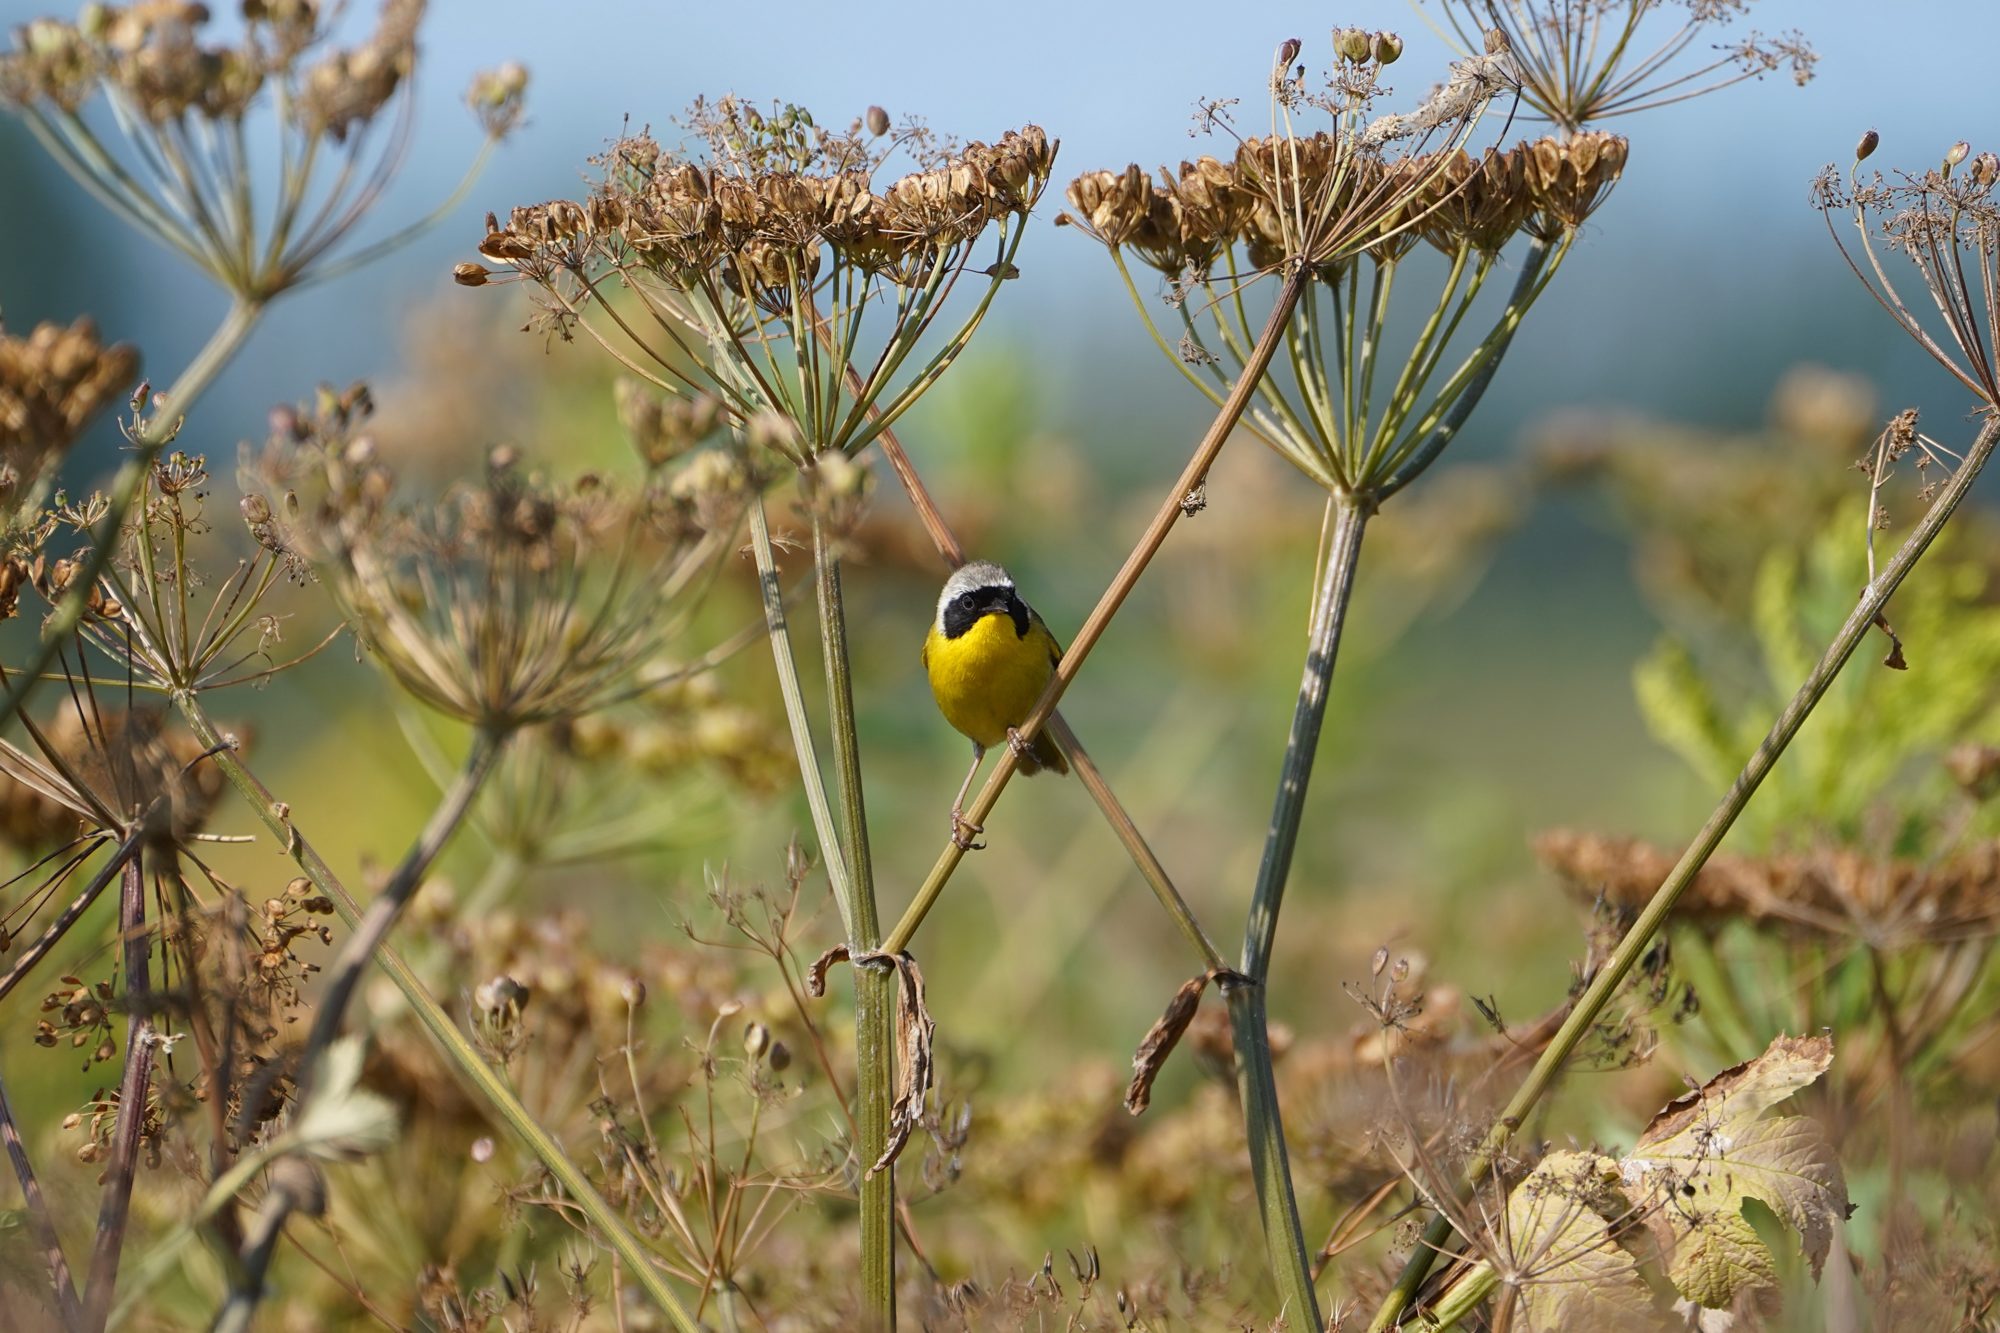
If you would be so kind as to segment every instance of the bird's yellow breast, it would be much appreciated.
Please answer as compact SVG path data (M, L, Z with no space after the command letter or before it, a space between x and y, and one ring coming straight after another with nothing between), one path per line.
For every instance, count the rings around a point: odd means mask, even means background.
M1026 636L1017 633L1013 619L996 611L986 615L957 638L947 638L933 624L924 643L923 660L937 704L948 723L979 746L993 747L1006 740L1007 730L1025 720L1051 678L1060 649L1038 617L1032 619Z

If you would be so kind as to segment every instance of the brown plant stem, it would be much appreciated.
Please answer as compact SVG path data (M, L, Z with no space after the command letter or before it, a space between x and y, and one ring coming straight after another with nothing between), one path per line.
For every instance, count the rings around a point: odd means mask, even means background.
M1195 452L1107 590L1068 647L1041 699L1017 730L1025 743L1033 741L1138 579L1184 512L1181 501L1202 482L1250 401L1259 380L1283 340L1283 333L1309 278L1301 266L1288 274L1280 287L1269 316L1237 380ZM893 955L904 950L966 853L949 840L921 887L882 948ZM964 816L968 823L983 824L1019 765L1012 746L1003 748L995 767Z
M443 848L464 819L505 746L506 732L477 731L461 771L384 887L368 905L334 961L324 992L317 1000L313 1024L298 1057L294 1108L310 1103L320 1059L338 1037L359 982ZM273 1189L254 1222L227 1302L215 1325L219 1330L247 1329L264 1292L265 1278L294 1201L289 1192Z
M392 943L383 942L376 957L442 1055L524 1143L588 1219L600 1238L680 1333L703 1333L667 1282L655 1257L642 1245L553 1136L533 1118L506 1080L482 1058ZM337 913L352 929L361 921L362 909L338 877L292 821L290 811L238 757L233 740L223 736L194 694L178 691L173 700L192 731L215 752L214 761L308 879L333 901Z
M0 1081L0 1141L4 1144L22 1191L28 1224L41 1248L49 1274L57 1308L64 1330L75 1330L81 1327L81 1309L66 1258L46 1201L21 1138L4 1086Z
M1595 975L1470 1162L1461 1183L1461 1194L1477 1185L1560 1073L1564 1064L1665 923L1680 895L1694 880L1858 646L1866 638L1892 595L1921 559L1967 493L2000 441L2000 412L1992 408L1963 461L1880 575L1870 583L1819 659L1606 963ZM1453 1225L1440 1210L1370 1323L1370 1333L1384 1333L1399 1326L1436 1257L1451 1238Z
M0 999L4 999L55 946L113 879L117 877L128 860L137 854L141 835L134 833L116 847L107 863L99 869L50 925L22 952L13 965L0 979Z
M154 1055L150 969L151 939L145 924L146 887L142 852L137 847L123 861L119 913L125 1000L128 1012L125 1062L105 1184L85 1290L81 1327L92 1332L102 1329L111 1309L148 1104Z

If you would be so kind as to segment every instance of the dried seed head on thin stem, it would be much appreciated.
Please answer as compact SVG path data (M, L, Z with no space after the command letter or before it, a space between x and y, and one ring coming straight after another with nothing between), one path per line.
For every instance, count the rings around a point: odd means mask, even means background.
M2000 157L1988 151L1972 156L1969 145L1960 142L1947 151L1939 167L1924 172L1862 175L1858 161L1846 175L1829 165L1813 183L1813 198L1841 252L1884 310L1950 374L1978 397L1985 411L2000 411L2000 242ZM1905 259L1915 268L1928 299L1906 302L1884 262L1884 253ZM1858 236L1853 252L1834 225L1835 212L1848 213Z
M38 501L40 481L71 447L91 418L129 391L140 361L136 350L125 344L105 345L87 316L66 327L51 323L39 324L23 338L0 332L0 509L11 517Z
M1025 219L1047 184L1056 146L1037 126L1006 133L996 142L939 148L928 132L912 122L888 136L872 132L883 116L830 132L798 106L759 107L729 96L695 103L683 120L692 140L676 149L642 133L621 138L599 159L603 181L587 201L560 200L513 209L505 222L490 216L479 263L459 264L453 277L464 286L485 286L509 276L540 288L541 325L565 340L581 331L661 391L716 400L738 424L774 412L793 424L773 445L797 466L827 451L856 452L912 404L962 350L1001 282L1011 277ZM961 276L983 277L981 301L923 364L910 361ZM899 151L918 168L885 185L877 171ZM985 269L973 269L976 247L991 239L995 258Z
M1748 12L1752 0L1435 0L1455 38L1464 51L1504 52L1528 108L1567 135L1594 121L1686 100L1785 68L1800 86L1811 79L1817 56L1797 31L1768 38L1754 31L1732 41L1700 43Z
M215 42L208 6L183 0L147 0L127 6L89 4L74 24L41 19L18 30L13 50L0 53L0 105L16 110L52 155L122 217L201 267L242 302L259 304L313 274L326 273L325 258L365 219L400 169L410 130L411 82L425 0L383 0L374 32L352 48L330 47L331 22L341 10L312 0L245 0L241 29ZM525 76L516 66L477 79L470 98L492 144L518 124ZM246 129L261 107L274 141L254 152ZM99 94L110 106L113 133L85 121L84 113ZM355 252L342 262L359 262L374 249Z
M641 671L685 625L685 615L729 541L756 478L738 458L701 449L629 491L591 474L560 485L526 468L513 449L495 449L482 476L430 500L405 501L365 430L366 398L351 394L324 400L317 416L297 413L258 463L256 481L287 528L287 542L315 562L372 654L406 690L454 717L497 731L575 717L643 691Z

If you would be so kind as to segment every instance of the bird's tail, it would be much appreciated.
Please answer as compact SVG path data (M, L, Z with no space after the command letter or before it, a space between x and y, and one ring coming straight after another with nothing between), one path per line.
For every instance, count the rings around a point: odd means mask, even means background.
M1070 770L1068 762L1046 726L1038 732L1028 754L1019 758L1018 769L1024 775L1031 775L1046 770L1065 776Z

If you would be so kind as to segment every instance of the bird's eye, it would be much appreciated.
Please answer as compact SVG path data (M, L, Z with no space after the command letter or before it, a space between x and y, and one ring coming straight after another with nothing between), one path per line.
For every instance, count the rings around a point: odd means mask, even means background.
M957 599L960 607L968 612L977 607L977 598L974 593L968 592L963 594Z

